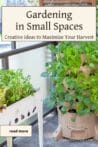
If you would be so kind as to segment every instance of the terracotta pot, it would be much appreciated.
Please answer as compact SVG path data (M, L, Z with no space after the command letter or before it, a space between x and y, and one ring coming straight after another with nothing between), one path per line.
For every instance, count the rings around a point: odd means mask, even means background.
M69 113L69 112L65 114L61 114L60 110L59 112L59 125L61 126L62 136L70 139L79 140L91 138L95 136L95 132L96 118L94 114L89 114L82 116L80 116L74 113Z

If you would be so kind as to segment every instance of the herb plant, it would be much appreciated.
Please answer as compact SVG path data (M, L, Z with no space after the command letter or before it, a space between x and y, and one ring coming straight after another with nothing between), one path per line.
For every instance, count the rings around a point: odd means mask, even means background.
M5 103L8 106L13 103L15 103L15 102L20 100L21 99L25 98L26 96L33 95L35 91L30 82L30 76L24 76L22 70L15 70L17 71L11 70L0 70L0 107L2 107Z
M47 76L52 82L54 86L50 90L50 95L48 100L48 104L50 101L50 105L54 106L55 105L59 107L62 113L70 112L74 112L80 115L83 115L89 113L93 113L98 114L98 42L61 42L57 45L50 45L49 48L52 52L54 55L54 59L53 61L46 64L47 71L42 74L43 76Z

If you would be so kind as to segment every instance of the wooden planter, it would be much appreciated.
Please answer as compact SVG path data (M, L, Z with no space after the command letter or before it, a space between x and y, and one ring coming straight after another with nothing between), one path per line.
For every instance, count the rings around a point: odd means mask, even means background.
M37 99L38 92L33 96L29 96L11 105L4 109L0 112L0 125L12 125L16 124L16 125L23 122L25 120L30 117L36 113L36 101L38 98Z
M94 114L88 114L84 116L78 116L77 114L73 113L60 114L62 113L59 110L59 126L54 135L54 136L57 140L63 137L75 140L82 140L92 138L92 137L98 139L94 136L96 136L96 129L95 131L96 123L96 118Z
M93 6L97 5L96 4L96 0L40 0L40 6L44 6L50 4L56 5L55 4L57 5L58 4L80 4L84 3L89 4Z

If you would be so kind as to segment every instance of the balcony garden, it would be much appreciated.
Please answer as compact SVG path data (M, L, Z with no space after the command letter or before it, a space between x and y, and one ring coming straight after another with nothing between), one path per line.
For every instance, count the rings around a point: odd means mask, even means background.
M36 147L40 146L51 147L57 146L58 147L78 147L98 147L98 82L98 41L93 42L33 42L13 42L8 43L3 46L4 43L0 42L0 103L0 124L17 125L25 124L26 125L32 125L32 132L33 132L31 137L18 137L13 139L13 147L32 147L32 146ZM43 113L41 108L39 117L43 115L43 122L41 121L40 125L37 116L37 109L41 105L43 101ZM21 5L39 5L38 1L33 2L28 0L29 1L20 1ZM42 123L44 127L44 142L39 142L43 136L40 135L37 127L42 128ZM6 138L0 137L0 147L7 147ZM20 5L17 0L12 2L15 2L10 5ZM3 114L8 114L3 120ZM98 20L98 10L96 14L97 20ZM2 3L4 1L0 1L0 6ZM97 31L98 29L98 22L97 23ZM8 49L5 52L4 48ZM37 103L35 103L37 99ZM98 3L98 1L95 2Z
M51 147L53 144L64 147L66 144L76 146L78 143L77 141L73 143L69 140L60 137L66 137L65 131L66 132L65 128L63 128L64 133L61 126L66 127L62 125L60 125L69 121L69 124L72 124L71 128L75 132L80 132L84 135L81 137L84 137L86 133L82 125L85 119L84 116L87 115L86 123L86 131L89 123L92 122L89 130L91 131L89 138L93 137L93 139L97 139L97 134L95 137L94 125L95 127L95 118L97 114L98 109L97 98L97 69L98 62L97 55L97 50L98 46L97 42L74 43L70 43L66 42L57 43L56 45L48 43L42 43L42 47L48 45L48 49L50 49L52 53L52 60L50 54L46 54L46 48L41 52L40 48L35 54L33 49L32 53L37 57L37 62L40 60L43 65L40 72L36 71L33 77L33 86L36 82L37 87L39 85L38 78L34 78L39 75L41 77L41 73L45 70L45 66L46 56L50 58L53 62L46 62L46 71L43 75L48 77L46 84L41 87L45 92L45 88L48 87L50 82L50 96L47 90L48 99L45 99L51 107L57 106L58 111L59 115L59 123L58 122L56 113L53 113L56 111L51 111L48 109L50 113L44 119L44 126L45 130L44 134L45 142L44 141L45 146L48 146L48 140ZM1 87L4 87L3 91L2 100L0 104L1 107L5 105L9 107L18 101L22 101L20 99L34 92L30 83L29 84L30 77L23 74L24 73L30 71L34 71L38 67L38 71L40 66L37 65L36 68L33 64L33 70L32 69L32 63L37 63L31 60L33 54L28 54L27 51L25 55L21 54L18 58L13 57L13 61L10 57L9 65L11 69L12 60L14 63L16 59L18 61L14 65L17 63L19 69L20 65L23 69L23 73L19 70L1 70L1 76L0 81ZM30 139L26 141L32 145L34 137L36 140L35 145L38 146L38 138L37 134L36 125L34 127L34 133ZM14 141L14 145L20 146L28 143L26 143L24 138L16 138ZM79 141L80 147L84 144L93 145L97 146L97 142L89 140L87 141ZM16 54L16 50L20 52L21 48L9 52L11 53L9 54L4 53L0 56L4 58L7 56ZM72 126L78 123L75 122L79 121L83 117L81 126L82 130L81 131L79 127L75 130ZM53 134L58 126L59 124L59 128L56 134L56 139L62 139L59 141L55 141ZM21 88L25 89L23 95L25 96L19 98L19 94L22 94ZM71 115L69 120L66 120L68 113L72 113L72 117ZM28 47L31 48L38 48L37 44ZM75 138L70 139L77 139L81 140L79 133L78 137L74 136ZM21 119L24 120L24 113L21 113ZM16 116L14 124L18 121ZM32 116L31 111L27 115ZM77 116L80 116L79 120L77 120ZM28 62L25 58L29 57ZM22 102L20 106L25 105ZM44 111L46 111L46 102ZM3 68L6 68L6 66L3 65ZM10 92L12 88L13 93ZM45 97L45 93L44 93L43 97ZM71 138L68 135L67 138ZM30 101L29 105L32 102ZM86 140L89 137L87 136ZM29 69L29 65L31 64ZM39 56L40 53L42 54ZM90 118L89 116L90 113Z

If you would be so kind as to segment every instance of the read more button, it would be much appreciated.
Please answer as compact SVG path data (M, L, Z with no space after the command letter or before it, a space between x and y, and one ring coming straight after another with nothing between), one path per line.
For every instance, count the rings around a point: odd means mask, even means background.
M10 137L27 137L32 136L32 126L0 126L0 136L5 137L9 136Z

